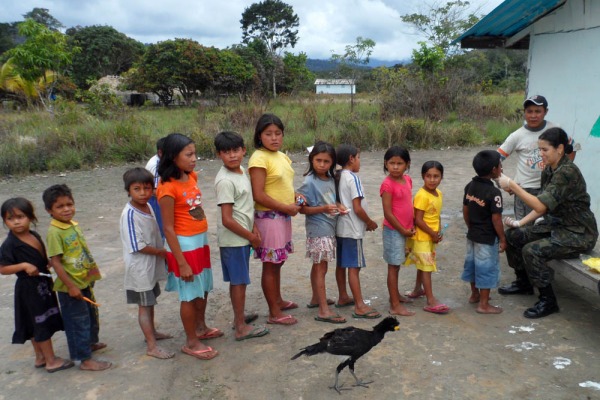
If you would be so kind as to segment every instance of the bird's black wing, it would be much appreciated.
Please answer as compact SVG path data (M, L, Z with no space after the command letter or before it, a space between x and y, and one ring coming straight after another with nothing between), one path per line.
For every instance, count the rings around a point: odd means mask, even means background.
M335 330L329 338L326 351L331 354L353 356L354 358L358 358L370 350L373 346L372 337L374 332L352 327L349 327Z

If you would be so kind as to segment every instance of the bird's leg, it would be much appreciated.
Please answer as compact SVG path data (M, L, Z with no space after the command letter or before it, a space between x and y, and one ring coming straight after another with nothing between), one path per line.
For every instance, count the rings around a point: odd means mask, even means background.
M365 382L358 379L354 372L354 363L352 360L349 364L349 368L350 372L354 378L356 382L354 386L359 386L367 388L370 386L367 386L367 385L374 382L375 381L367 381Z
M348 364L350 359L346 360L337 366L335 376L335 381L334 385L329 387L330 389L334 389L339 393L337 394L341 394L341 390L351 390L351 388L342 388L343 385L338 385L338 380L339 374Z

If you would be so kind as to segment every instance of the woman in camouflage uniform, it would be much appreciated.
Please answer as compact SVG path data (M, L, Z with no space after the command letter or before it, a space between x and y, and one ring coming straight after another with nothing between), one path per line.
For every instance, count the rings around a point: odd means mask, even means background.
M578 167L567 157L573 150L566 133L560 128L550 128L539 136L538 144L545 167L542 173L541 193L537 196L531 195L503 174L497 181L504 190L510 189L530 207L534 210L519 221L505 218L505 224L515 229L510 229L506 232L507 246L506 252L509 265L514 268L517 275L526 274L532 285L538 288L540 294L538 303L524 312L526 318L539 318L560 311L551 284L555 272L546 265L546 261L553 259L576 258L580 253L592 250L598 237L598 231L594 214L590 208L590 198L586 188L586 183ZM542 216L544 220L533 225L522 226Z

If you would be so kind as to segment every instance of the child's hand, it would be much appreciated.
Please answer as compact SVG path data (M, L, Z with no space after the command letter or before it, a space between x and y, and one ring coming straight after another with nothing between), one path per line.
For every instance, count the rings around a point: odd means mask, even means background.
M167 254L167 253L166 249L162 248L163 249L158 249L158 253L157 256L162 258L165 259Z
M327 214L334 216L339 214L339 210L337 206L334 204L328 204L323 206L324 208L324 213Z
M38 268L34 265L29 263L24 262L25 266L23 270L30 276L38 276L39 272Z
M443 233L434 231L434 234L435 235L431 236L433 243L438 243L442 241L443 237Z
M71 286L68 290L68 293L70 297L80 300L83 300L83 296L80 289L79 288L75 286Z
M254 249L258 249L256 248L260 247L261 241L262 241L259 233L257 232L253 232L251 237L249 240L251 245Z
M346 207L342 204L340 203L336 203L336 205L340 214L343 215L345 215L349 213L350 211L350 209Z
M378 226L377 223L372 220L369 220L368 224L367 222L367 231L372 231L376 230Z
M301 207L298 205L294 203L292 204L286 205L283 211L286 214L293 216L297 215Z
M195 279L194 278L193 272L189 264L185 263L186 264L179 265L180 277L183 281L187 282L191 282Z
M501 253L505 251L507 247L507 243L505 238L499 240L499 253Z

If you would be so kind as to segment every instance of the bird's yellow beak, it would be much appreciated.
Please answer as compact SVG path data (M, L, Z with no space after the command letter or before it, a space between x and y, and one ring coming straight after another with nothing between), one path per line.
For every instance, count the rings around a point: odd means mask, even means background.
M398 331L400 329L399 326L395 326L394 329L394 331Z

